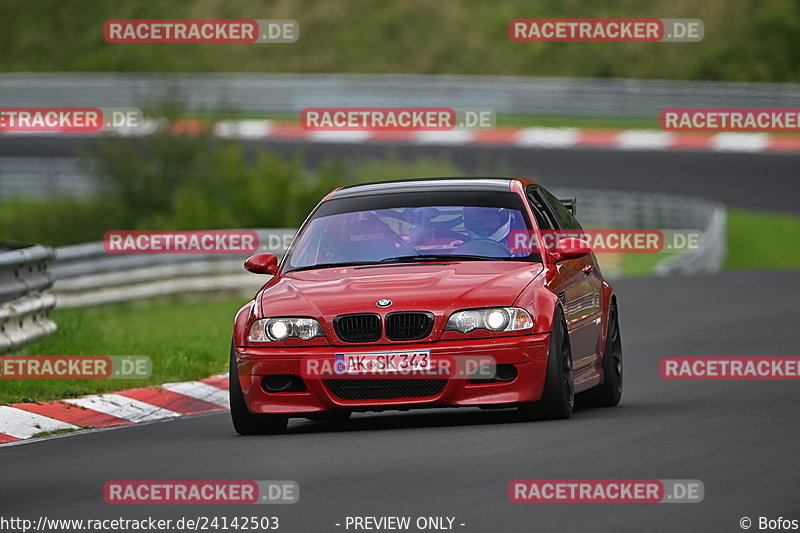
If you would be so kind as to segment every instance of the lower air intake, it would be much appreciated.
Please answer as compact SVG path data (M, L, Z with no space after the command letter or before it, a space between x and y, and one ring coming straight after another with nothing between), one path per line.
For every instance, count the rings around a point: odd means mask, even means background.
M341 379L330 379L324 380L326 385L333 395L342 400L368 400L414 398L421 398L435 396L441 393L447 383L447 379L393 379L389 378L379 379L357 379L343 378Z

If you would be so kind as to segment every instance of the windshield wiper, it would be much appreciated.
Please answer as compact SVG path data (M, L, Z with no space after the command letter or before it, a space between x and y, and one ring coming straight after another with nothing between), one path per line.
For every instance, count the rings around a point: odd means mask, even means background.
M461 254L423 254L419 255L412 255L387 258L377 261L360 261L333 263L322 263L289 269L286 273L327 268L336 268L354 266L362 266L395 263L406 263L436 261L503 261L503 258L492 257Z
M325 263L321 263L317 264L294 268L290 270L286 271L286 273L310 270L316 269L331 268L355 266L369 265L380 264L380 261L355 261L353 262Z
M383 259L379 263L403 263L414 262L437 261L461 261L465 260L470 261L502 261L502 258L483 256L460 254L422 254L420 255L415 255L401 256Z

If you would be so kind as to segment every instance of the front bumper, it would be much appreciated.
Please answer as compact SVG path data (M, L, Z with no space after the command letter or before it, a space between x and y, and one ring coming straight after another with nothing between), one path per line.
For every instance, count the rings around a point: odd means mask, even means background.
M432 407L504 405L540 400L544 388L549 344L549 333L533 335L442 341L430 343L408 343L385 345L323 346L305 347L236 347L235 352L240 382L246 404L251 412L265 414L285 414L293 416L339 410L368 411ZM431 360L434 364L439 360L469 357L491 356L498 365L514 365L518 376L509 382L473 383L464 377L448 377L442 389L433 395L384 399L368 399L346 400L336 395L321 377L307 377L305 370L309 359L333 362L336 353L358 353L429 350ZM261 386L264 376L287 374L301 376L306 390L302 392L268 392ZM403 377L390 378L384 377L380 379L408 379Z

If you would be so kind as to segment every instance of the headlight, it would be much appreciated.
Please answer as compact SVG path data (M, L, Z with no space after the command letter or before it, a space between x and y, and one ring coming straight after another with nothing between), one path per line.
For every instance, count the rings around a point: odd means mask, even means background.
M468 333L476 329L485 329L491 331L514 331L528 329L533 327L533 320L527 311L520 308L508 307L506 308L493 308L459 311L452 314L444 330L454 330L463 333Z
M316 320L309 318L263 318L255 321L251 326L248 338L250 342L261 342L282 341L292 337L304 340L309 340L318 336L324 336L321 326Z

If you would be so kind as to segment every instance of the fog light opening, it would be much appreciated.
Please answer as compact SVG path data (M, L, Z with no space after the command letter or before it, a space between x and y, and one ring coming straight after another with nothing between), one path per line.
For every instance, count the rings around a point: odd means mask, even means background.
M263 390L268 393L278 393L301 392L307 391L304 383L298 375L283 374L281 375L269 375L262 377L261 384Z
M518 377L518 372L516 366L512 364L501 364L495 366L495 370L494 377L490 378L469 379L471 384L489 384L506 383L514 381Z

